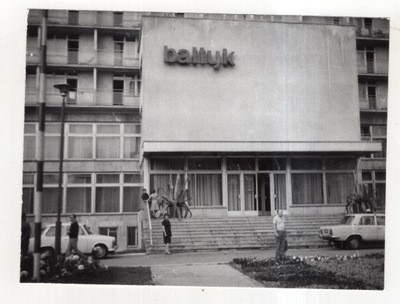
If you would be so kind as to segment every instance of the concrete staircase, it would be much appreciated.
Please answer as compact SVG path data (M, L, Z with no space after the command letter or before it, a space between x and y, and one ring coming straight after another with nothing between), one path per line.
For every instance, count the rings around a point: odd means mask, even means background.
M212 250L235 249L248 249L271 248L275 248L275 239L272 222L273 217L258 216L258 217L201 218L183 219L181 222L176 219L170 219L172 230L172 242L170 248L172 252ZM342 217L341 215L329 216L319 215L321 216L289 216L285 217L286 221L289 248L297 248L320 247L327 246L327 242L318 237L319 227L324 225L337 224ZM145 248L147 253L159 253L164 251L164 246L163 242L161 220L156 220L152 219L152 233L153 245L150 244L149 224L147 220L144 221L144 234Z

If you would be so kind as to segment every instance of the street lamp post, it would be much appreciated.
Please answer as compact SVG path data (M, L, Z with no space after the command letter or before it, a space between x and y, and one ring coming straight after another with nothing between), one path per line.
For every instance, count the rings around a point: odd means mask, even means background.
M61 255L61 219L62 199L63 195L62 194L63 171L64 149L64 138L65 116L65 108L66 100L68 93L74 89L71 85L67 84L58 84L53 87L59 90L62 97L61 116L60 146L59 157L59 168L58 191L57 214L55 237L55 252L56 256Z

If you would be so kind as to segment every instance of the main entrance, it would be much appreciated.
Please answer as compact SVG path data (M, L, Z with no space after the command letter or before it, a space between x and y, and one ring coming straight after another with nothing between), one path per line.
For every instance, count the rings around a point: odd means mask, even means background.
M278 208L283 210L287 210L286 185L286 173L274 173L259 173L255 174L237 173L227 174L228 188L228 212L230 216L241 215L273 215Z
M275 215L275 210L280 209L285 210L287 209L286 186L286 175L281 173L258 173L257 176L257 199L258 197L257 205L258 215Z

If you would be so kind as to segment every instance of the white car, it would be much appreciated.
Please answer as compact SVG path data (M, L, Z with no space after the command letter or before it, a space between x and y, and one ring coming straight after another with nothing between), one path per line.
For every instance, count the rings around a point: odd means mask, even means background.
M108 253L114 253L117 249L115 237L108 236L95 234L92 234L89 230L85 225L79 224L78 247L79 250L86 254L92 254L99 258L105 258ZM54 255L55 245L55 224L46 226L42 231L41 236L41 252L49 252ZM70 225L69 223L62 223L61 236L61 253L65 253L68 245L69 239L68 232ZM29 244L29 252L33 252L34 244L34 238L32 237Z
M324 239L334 243L337 248L343 248L346 246L351 249L357 249L362 242L384 242L385 238L385 214L363 213L361 214L346 214L339 225L326 226L320 227L320 231L319 236Z

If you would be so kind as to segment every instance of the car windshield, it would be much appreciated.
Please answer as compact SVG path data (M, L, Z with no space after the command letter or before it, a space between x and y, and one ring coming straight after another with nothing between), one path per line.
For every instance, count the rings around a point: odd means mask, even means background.
M355 216L346 216L341 220L340 224L345 225L351 225L353 223Z
M85 225L83 225L84 228L89 235L93 234L90 229L91 228Z

